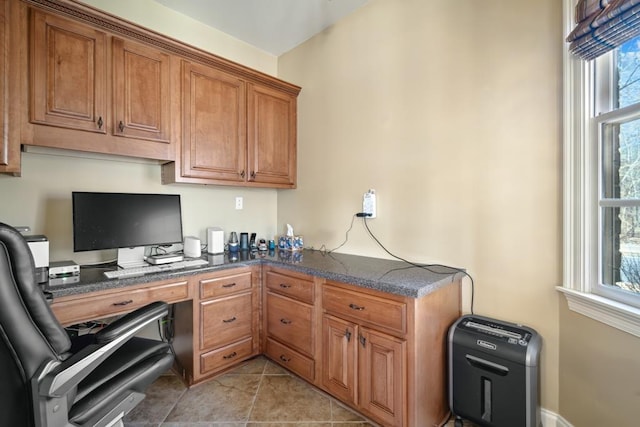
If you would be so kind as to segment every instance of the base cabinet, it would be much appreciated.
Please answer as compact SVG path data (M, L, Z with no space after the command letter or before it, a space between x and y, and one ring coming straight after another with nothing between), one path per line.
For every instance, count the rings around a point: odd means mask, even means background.
M259 353L259 273L248 267L195 276L194 280L197 284L197 294L193 303L195 308L194 319L196 334L194 334L192 383L196 383Z
M366 415L389 426L402 426L404 418L406 379L406 341L391 336L330 315L325 314L323 318L323 375L322 384L326 390L346 403L349 403Z

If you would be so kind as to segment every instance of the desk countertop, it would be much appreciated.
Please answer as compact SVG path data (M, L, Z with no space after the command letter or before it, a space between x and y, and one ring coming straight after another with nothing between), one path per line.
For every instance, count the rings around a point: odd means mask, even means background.
M178 278L207 272L258 264L265 264L277 266L319 277L351 284L362 287L414 298L420 298L464 276L464 270L437 265L433 266L427 265L420 267L400 261L336 253L327 253L311 250L293 252L276 250L267 252L254 252L242 251L231 255L227 252L223 255L204 255L203 258L208 260L210 264L191 268L154 273L141 276L118 279L108 279L102 273L115 267L82 267L79 281L75 283L44 286L44 291L50 293L54 300L58 297L130 286L150 282Z

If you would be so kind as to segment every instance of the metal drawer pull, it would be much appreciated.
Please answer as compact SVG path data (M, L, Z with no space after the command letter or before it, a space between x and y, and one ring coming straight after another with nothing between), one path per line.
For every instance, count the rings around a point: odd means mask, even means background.
M359 336L359 340L360 344L364 347L366 346L366 339L361 333Z
M291 287L292 286L287 284L281 283L279 286L284 289L287 289Z
M100 116L97 122L97 125L99 129L102 129L103 123L103 121L102 116Z
M347 340L347 342L351 342L350 341L352 335L351 330L350 332L348 328L345 331L345 336Z
M120 121L118 126L119 130L121 133L123 132L125 127L123 121Z
M288 358L283 355L279 356L280 360L287 363L291 361L291 358Z
M223 319L224 324L225 323L229 323L233 322L238 319L235 316L229 319Z
M237 354L234 350L234 352L228 355L223 356L224 359L229 359L233 358L237 356Z
M120 302L111 304L114 306L124 306L129 304L133 302L133 300L128 300Z
M226 288L230 288L236 286L236 284L234 281L233 283L227 284L222 285L222 287Z
M359 306L355 304L352 303L348 305L351 309L360 311L365 310L365 307L363 306Z
M292 322L291 320L284 318L280 319L280 321L282 324L291 324Z

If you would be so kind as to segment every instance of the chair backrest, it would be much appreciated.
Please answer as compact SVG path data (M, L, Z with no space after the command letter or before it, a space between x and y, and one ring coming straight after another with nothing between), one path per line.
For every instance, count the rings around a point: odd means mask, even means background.
M62 360L71 347L70 339L53 314L36 280L34 261L27 242L19 232L6 224L0 223L0 369L3 377L0 383L0 401L4 409L0 413L0 426L32 426L33 411L30 381L39 368L48 362Z

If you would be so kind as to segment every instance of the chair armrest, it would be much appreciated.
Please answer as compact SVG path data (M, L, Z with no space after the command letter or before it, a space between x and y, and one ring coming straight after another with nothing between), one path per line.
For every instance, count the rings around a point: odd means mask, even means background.
M133 328L138 330L147 325L168 315L168 305L164 302L159 301L151 303L121 317L96 333L95 336L96 342L100 344L109 342Z
M98 343L87 346L66 360L52 368L44 367L40 377L39 394L43 396L62 397L78 384L101 363L145 326L168 315L168 305L163 302L154 302L122 317L95 335Z

